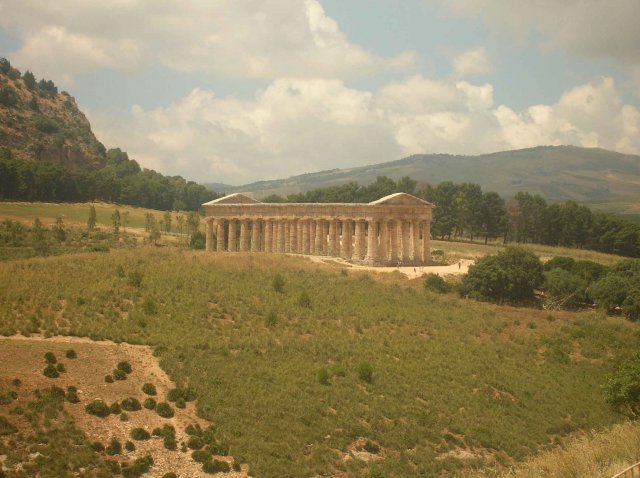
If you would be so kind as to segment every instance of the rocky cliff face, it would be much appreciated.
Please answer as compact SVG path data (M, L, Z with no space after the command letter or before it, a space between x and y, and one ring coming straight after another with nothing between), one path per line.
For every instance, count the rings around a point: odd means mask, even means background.
M65 92L59 93L53 82L42 80L38 83L28 71L23 76L15 68L8 66L6 60L0 62L0 153L32 161L46 161L61 165L70 170L97 170L106 163L104 146L97 140L85 115L79 110L74 98Z

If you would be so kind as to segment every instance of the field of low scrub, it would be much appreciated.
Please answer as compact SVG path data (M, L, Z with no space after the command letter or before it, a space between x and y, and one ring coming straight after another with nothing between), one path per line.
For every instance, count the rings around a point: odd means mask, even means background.
M425 291L420 280L408 281L400 276L353 272L282 255L212 254L174 249L141 248L104 253L20 260L0 264L0 310L2 334L63 334L152 346L173 381L196 392L198 413L215 424L220 440L227 443L237 461L249 463L252 476L302 477L316 475L410 477L453 473L472 468L509 466L572 433L610 425L622 419L605 404L601 387L618 361L634 352L640 335L637 324L592 312L572 313L505 307L460 299L452 294L437 295Z

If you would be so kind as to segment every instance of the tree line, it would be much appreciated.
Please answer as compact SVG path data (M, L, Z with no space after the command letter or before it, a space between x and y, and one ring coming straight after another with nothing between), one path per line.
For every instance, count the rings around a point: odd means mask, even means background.
M198 210L203 203L219 197L219 195L192 181L187 181L180 176L165 176L155 171L141 168L135 160L129 159L128 154L117 148L106 151L106 166L94 171L70 171L61 166L49 162L41 161L34 162L12 157L11 152L6 149L0 149L0 199L33 201L73 202L102 201L163 210Z
M640 226L615 215L592 210L573 201L558 203L549 203L540 195L521 192L506 200L495 192L483 192L479 184L445 181L435 186L419 183L406 176L397 181L380 175L371 185L361 186L356 182L285 196L272 195L265 198L264 202L298 202L309 203L346 202L370 202L392 193L407 192L437 205L433 210L432 237L442 239L482 239L486 242L498 239L505 243L537 243L546 245L581 248L631 257L640 257Z

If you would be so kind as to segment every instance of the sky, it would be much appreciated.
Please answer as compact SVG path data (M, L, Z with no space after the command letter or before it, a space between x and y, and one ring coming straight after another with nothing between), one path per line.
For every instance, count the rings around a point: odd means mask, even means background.
M202 182L221 182L236 185L316 171L385 162L420 153L477 154L544 145L574 144L640 155L640 0L341 0L55 0L0 0L0 53L19 69L51 80L71 94L88 117L95 135L109 148L120 147L144 167Z

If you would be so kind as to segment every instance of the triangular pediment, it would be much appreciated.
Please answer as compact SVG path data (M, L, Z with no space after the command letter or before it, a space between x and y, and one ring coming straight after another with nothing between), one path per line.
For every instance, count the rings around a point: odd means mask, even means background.
M409 194L400 192L389 195L375 201L370 202L369 204L376 205L405 205L428 206L432 206L432 204L428 202Z
M213 205L232 204L253 204L261 202L252 197L248 195L240 193L235 193L213 200L203 204L205 206Z

